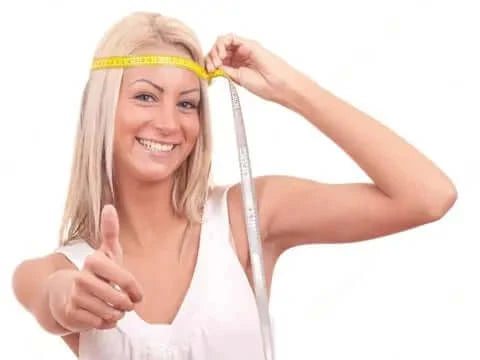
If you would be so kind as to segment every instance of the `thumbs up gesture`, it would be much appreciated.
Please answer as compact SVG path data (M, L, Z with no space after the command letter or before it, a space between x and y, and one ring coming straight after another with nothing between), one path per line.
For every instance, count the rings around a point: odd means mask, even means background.
M62 326L75 332L86 330L91 328L104 329L115 327L118 320L123 317L125 311L130 311L134 309L134 303L141 301L143 293L139 284L132 274L123 267L123 253L119 238L119 224L116 209L111 205L105 205L101 214L101 245L96 251L86 257L82 270L67 273L63 279L55 282L59 285L52 291L57 299L67 299L62 301L52 301L57 304L62 302L62 311L58 311L58 305L53 308L51 303L52 314Z
M101 215L101 234L102 240L99 249L97 250L102 261L93 265L86 262L86 268L93 270L93 273L114 287L122 293L122 289L128 297L127 302L139 302L142 297L142 292L140 286L131 273L126 270L123 266L123 251L119 239L119 224L116 210L113 205L108 204L104 206ZM123 296L125 299L125 295L119 294ZM103 299L108 301L109 299Z

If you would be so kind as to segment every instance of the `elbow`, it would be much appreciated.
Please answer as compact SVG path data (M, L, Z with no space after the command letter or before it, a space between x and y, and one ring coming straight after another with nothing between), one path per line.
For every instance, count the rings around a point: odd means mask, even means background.
M441 219L452 207L457 200L458 194L456 188L452 185L450 189L442 194L443 195L438 195L436 199L435 204L428 206L426 211L428 215L429 219L435 221Z
M17 265L14 271L12 276L11 283L12 289L16 299L21 305L27 309L30 308L27 297L28 299L27 293L23 285L26 274L25 275L26 269L24 268L28 267L28 260L26 260Z

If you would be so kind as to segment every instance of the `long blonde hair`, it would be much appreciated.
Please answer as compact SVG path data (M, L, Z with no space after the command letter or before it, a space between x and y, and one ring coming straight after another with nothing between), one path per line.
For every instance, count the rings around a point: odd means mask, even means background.
M112 175L113 141L116 107L123 74L123 68L92 70L83 93L80 117L77 129L70 181L60 231L60 247L74 240L85 241L94 248L98 248L100 236L100 214L104 205L115 201ZM193 60L204 66L203 54L199 41L191 29L177 19L150 12L135 12L123 18L107 31L95 51L94 58L131 54L137 50L150 45L172 45L187 50ZM176 214L183 214L191 224L200 222L204 203L210 189L213 185L210 177L212 144L210 118L207 91L207 80L201 80L200 131L196 144L189 156L175 173L172 194L172 201Z

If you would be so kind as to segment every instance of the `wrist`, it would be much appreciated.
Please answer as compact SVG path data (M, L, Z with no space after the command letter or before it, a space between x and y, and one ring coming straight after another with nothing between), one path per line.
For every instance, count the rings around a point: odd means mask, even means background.
M64 286L63 283L71 274L72 270L68 269L61 269L63 270L58 270L48 276L45 282L44 291L42 298L43 306L47 308L47 311L39 312L39 314L44 314L44 317L42 326L48 331L56 335L64 336L74 332L63 325L62 319L65 308L65 297L58 298L58 294L51 292L56 290L58 286ZM52 295L56 297L54 300ZM54 303L55 300L59 303Z
M278 103L298 113L303 114L305 108L310 102L309 98L315 90L316 84L314 81L304 74L295 70L289 78L288 76L287 80L279 91L279 98Z

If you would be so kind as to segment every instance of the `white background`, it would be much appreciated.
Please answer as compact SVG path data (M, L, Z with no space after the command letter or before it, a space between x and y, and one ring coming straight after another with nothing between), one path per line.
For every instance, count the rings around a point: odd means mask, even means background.
M440 221L396 234L357 243L307 245L291 249L281 257L275 269L271 303L278 360L293 359L479 359L480 315L478 203L479 195L478 127L479 115L479 12L472 1L369 1L339 0L334 2L298 1L291 3L259 1L114 1L33 1L3 2L0 9L1 58L0 111L0 247L0 338L2 358L23 359L74 359L73 355L61 339L43 331L31 315L16 302L11 287L12 270L24 259L44 255L55 247L70 171L74 134L79 115L81 93L86 82L94 48L107 29L120 18L136 10L154 11L181 19L196 31L206 55L218 35L230 32L255 39L318 82L323 87L382 122L428 156L455 182L459 200ZM273 174L293 175L331 183L372 181L342 149L293 111L262 100L241 87L240 92L254 175ZM238 182L239 174L228 85L225 79L217 78L209 89L215 138L214 178L218 184Z

